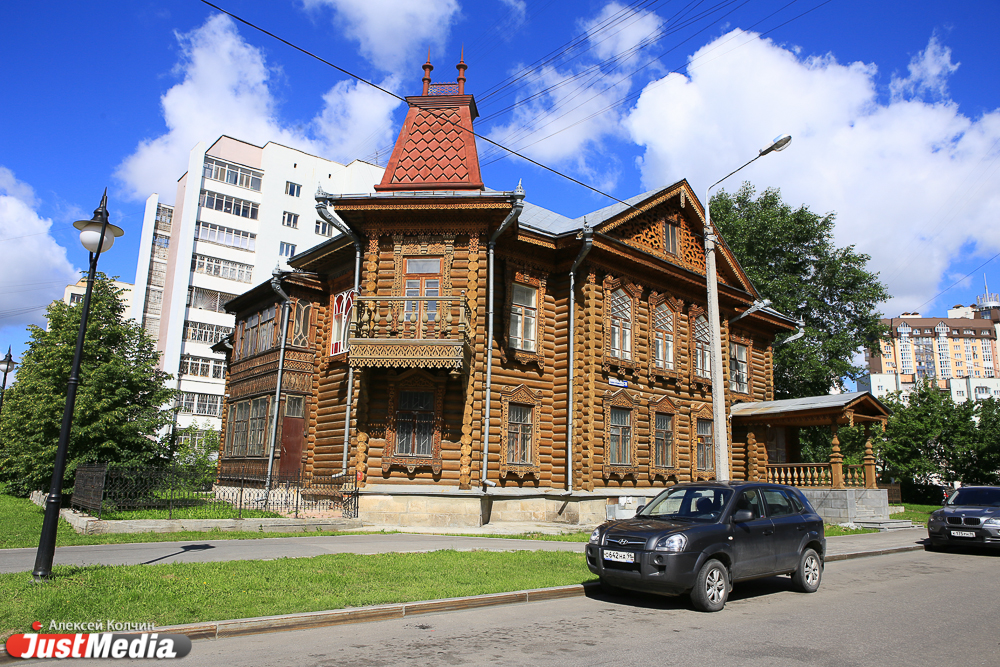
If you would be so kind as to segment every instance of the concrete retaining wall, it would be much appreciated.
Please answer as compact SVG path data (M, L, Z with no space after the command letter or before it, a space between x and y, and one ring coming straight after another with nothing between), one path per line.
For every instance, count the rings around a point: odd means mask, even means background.
M888 492L884 489L803 489L801 491L826 522L833 524L855 523L856 520L864 519L873 520L889 520Z

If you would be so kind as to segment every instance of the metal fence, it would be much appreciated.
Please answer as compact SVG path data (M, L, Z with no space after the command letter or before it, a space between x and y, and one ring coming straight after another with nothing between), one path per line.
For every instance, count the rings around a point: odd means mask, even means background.
M141 518L199 518L330 517L356 518L358 514L358 494L353 473L338 476L308 477L299 473L267 477L265 465L226 465L218 472L172 467L110 468L106 465L78 466L71 505L98 517L128 518L130 514L142 512Z

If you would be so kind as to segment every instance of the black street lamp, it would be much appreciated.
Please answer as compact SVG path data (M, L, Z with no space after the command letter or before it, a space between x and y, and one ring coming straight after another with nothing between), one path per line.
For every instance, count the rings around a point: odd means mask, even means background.
M67 387L67 396L50 489L46 501L43 525L33 573L35 581L46 581L51 575L61 503L61 492L80 370L82 353L90 307L90 302L99 256L111 248L116 238L124 235L122 229L108 222L106 188L102 199L91 220L81 220L73 223L80 232L80 241L89 252L89 271L86 290L82 305L81 320L73 361Z
M2 385L0 385L0 415L2 415L3 396L5 392L8 373L18 364L13 360L10 345L7 354L0 362L0 371L2 371L3 375Z

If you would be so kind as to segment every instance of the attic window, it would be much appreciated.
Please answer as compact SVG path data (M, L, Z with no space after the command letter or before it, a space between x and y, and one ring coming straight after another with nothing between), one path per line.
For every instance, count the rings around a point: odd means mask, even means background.
M669 220L665 220L664 229L664 248L665 252L676 255L678 254L677 245L678 225L673 221Z

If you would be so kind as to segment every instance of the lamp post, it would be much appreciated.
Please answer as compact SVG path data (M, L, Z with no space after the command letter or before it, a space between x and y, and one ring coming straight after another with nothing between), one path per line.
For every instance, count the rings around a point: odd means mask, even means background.
M90 306L90 302L99 256L111 248L116 238L123 235L123 230L108 221L106 188L102 199L91 220L82 220L72 223L80 232L80 241L89 252L89 270L86 290L82 305L81 320L67 388L67 395L50 488L46 501L43 525L33 573L35 581L46 581L51 575L61 503L61 490L65 468L83 348Z
M13 360L11 352L11 347L9 347L7 354L0 362L0 371L2 371L3 375L2 385L0 385L0 415L2 415L3 396L5 392L8 373L18 364Z
M710 186L706 191L705 210L704 242L706 261L708 315L711 344L711 373L713 416L713 431L716 480L729 481L728 440L728 431L726 419L719 304L715 250L717 238L712 228L710 214L710 201L712 189L756 160L770 153L783 150L791 142L791 136L786 134L778 137L766 147L760 150L758 155Z

